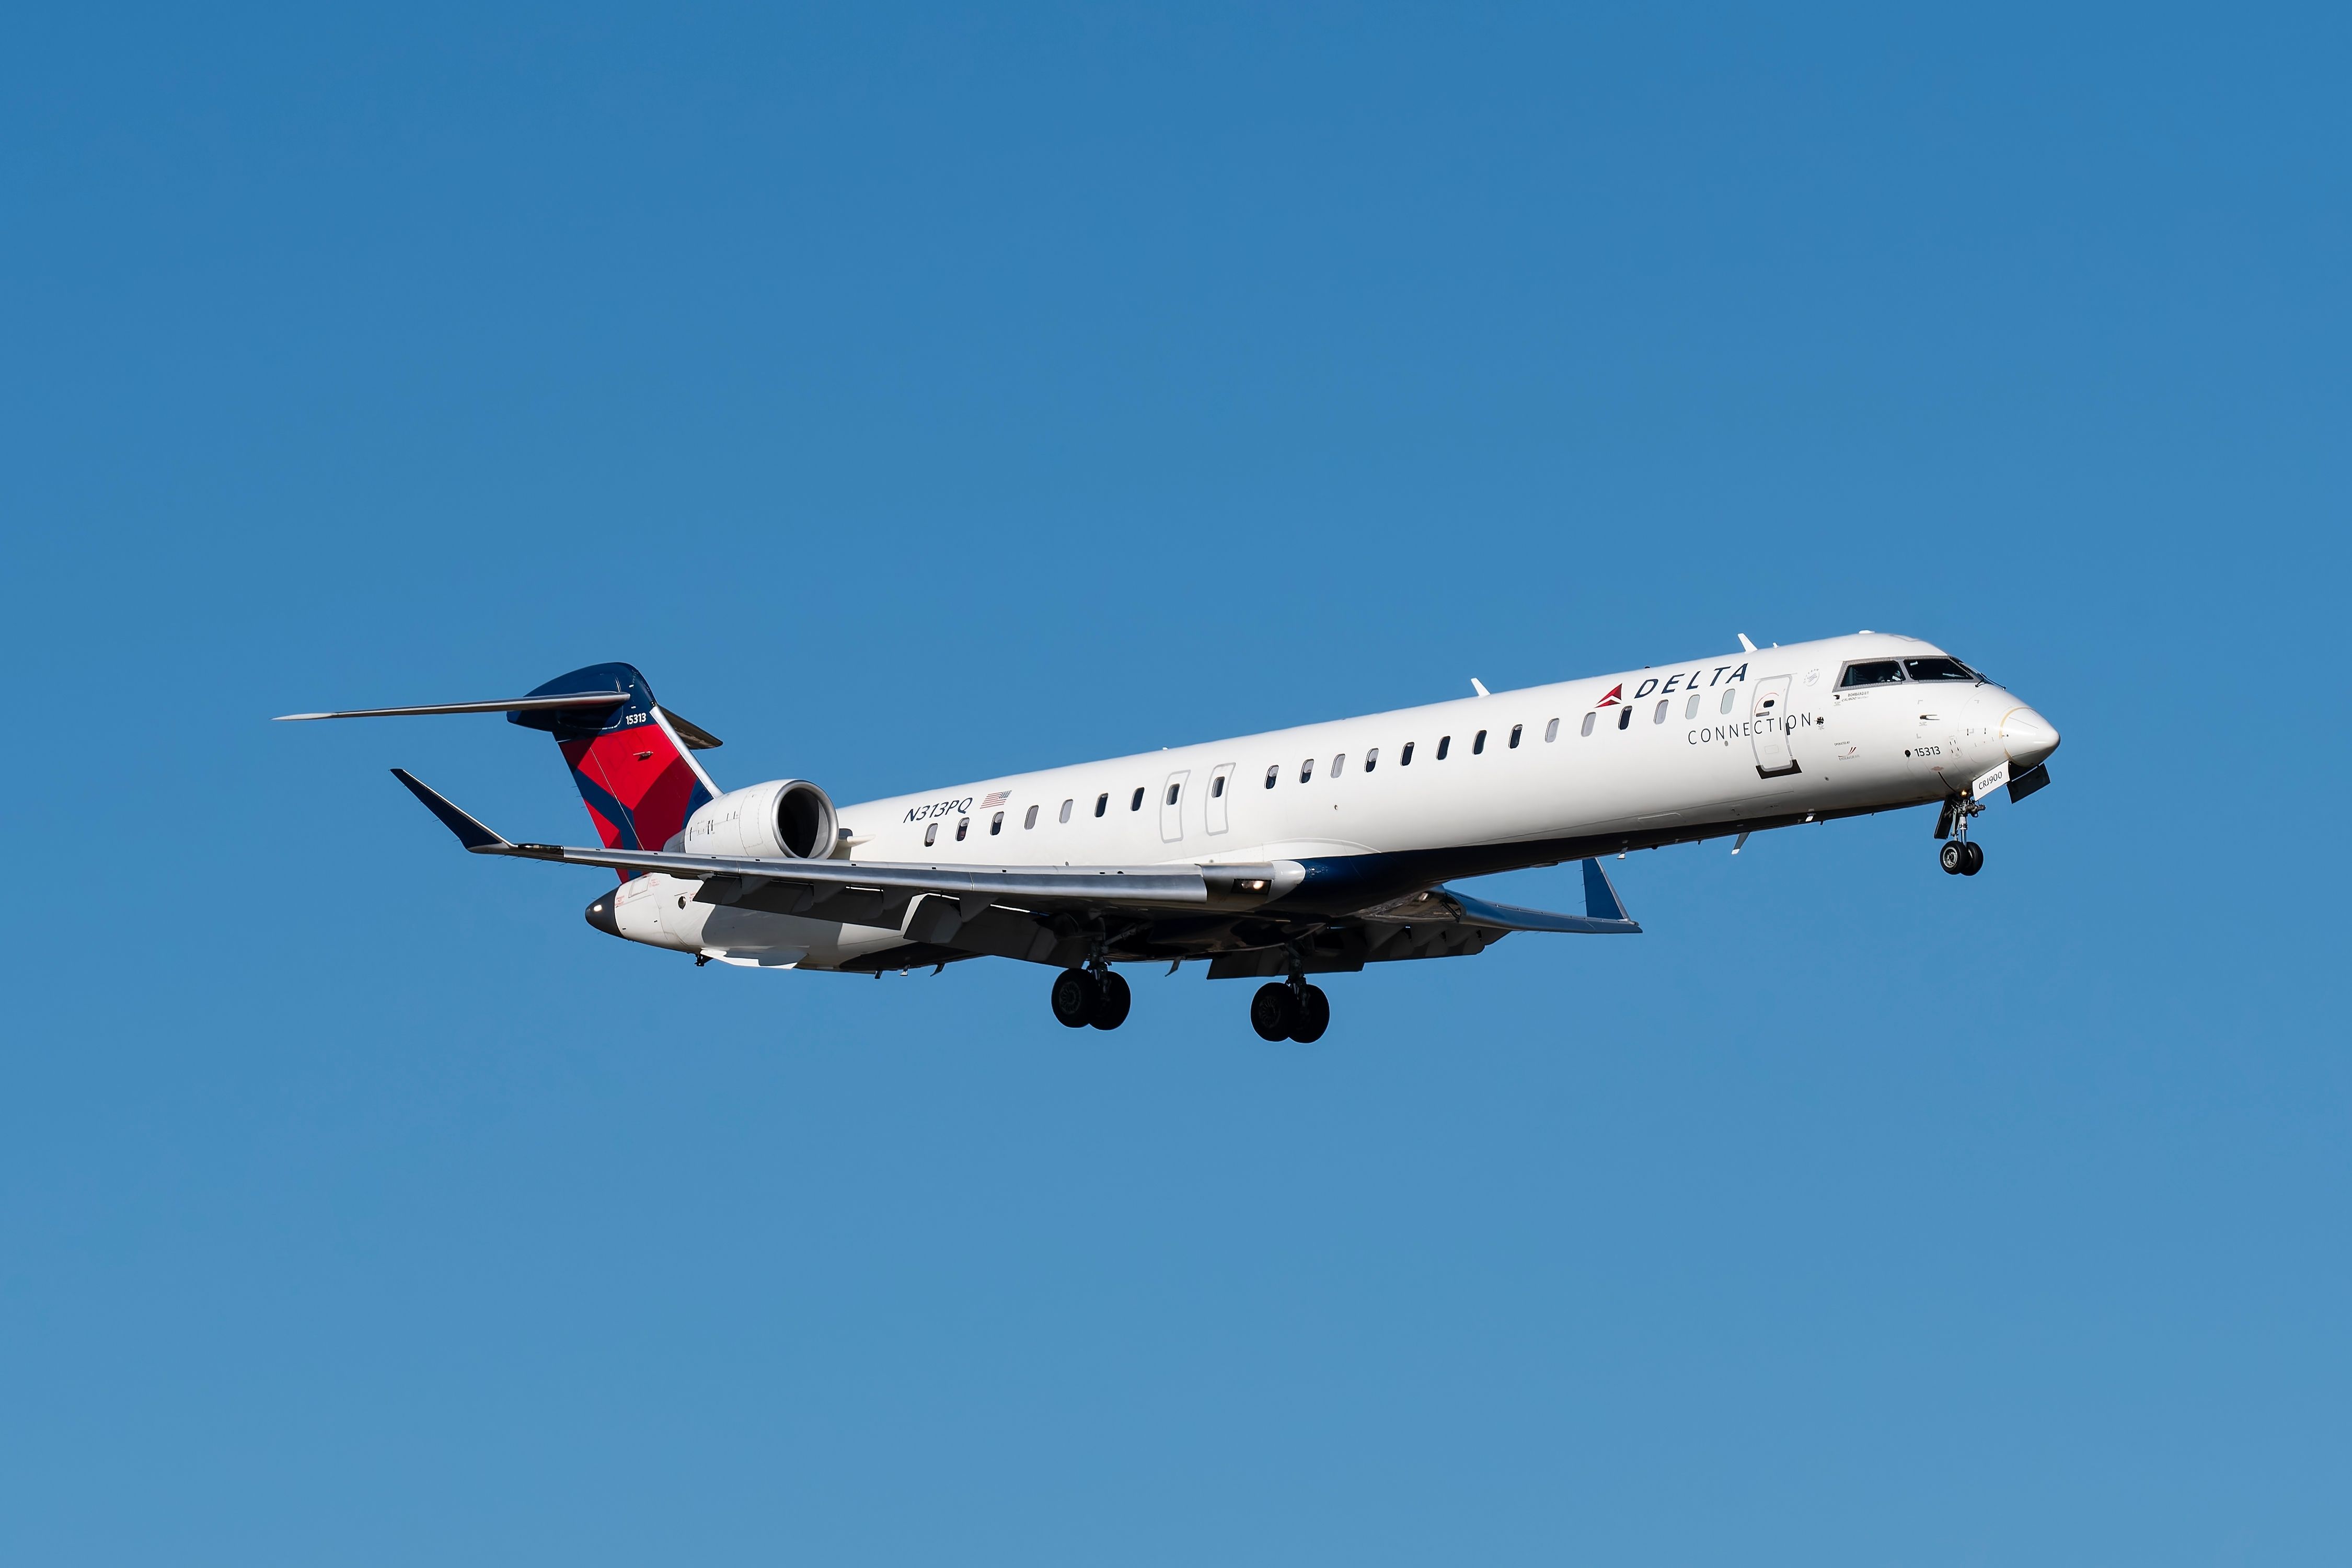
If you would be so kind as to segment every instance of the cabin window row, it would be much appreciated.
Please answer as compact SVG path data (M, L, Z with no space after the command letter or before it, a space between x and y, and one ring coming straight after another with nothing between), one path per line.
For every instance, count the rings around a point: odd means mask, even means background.
M1381 749L1376 747L1364 752L1360 771L1366 773L1376 772L1381 759ZM1298 769L1298 783L1305 784L1313 781L1318 759L1303 759ZM1519 749L1525 736L1525 724L1513 724L1505 742L1507 749ZM1472 755L1483 754L1487 748L1490 731L1482 729L1474 734L1471 743ZM1266 789L1276 788L1283 772L1283 763L1274 763L1267 766L1263 783ZM1418 742L1408 742L1400 748L1396 765L1410 766L1413 760ZM1452 735L1441 736L1434 749L1434 760L1444 761L1450 756ZM1334 776L1343 773L1348 753L1340 752L1332 757L1327 774ZM1543 738L1547 743L1557 741L1560 724L1559 717L1547 722ZM1591 732L1589 717L1586 732Z
M1381 749L1375 747L1364 752L1360 770L1367 773L1378 770ZM1318 759L1309 757L1299 763L1298 783L1311 783ZM1400 749L1396 765L1408 767L1412 763L1418 742L1407 742ZM1490 731L1483 729L1473 735L1471 750L1474 756L1485 753ZM1269 764L1263 782L1265 789L1274 789L1280 780L1282 763ZM1665 723L1672 704L1670 700L1660 700L1654 708L1653 723ZM1506 742L1508 749L1519 749L1524 736L1524 724L1513 724ZM1101 792L1093 804L1093 815L1099 819L1108 814L1110 792ZM1149 786L1139 785L1132 790L1128 809L1139 812ZM1065 825L1070 821L1076 803L1074 796L1062 802L1056 820ZM1452 735L1444 735L1436 743L1434 758L1442 762L1450 756ZM1586 713L1580 732L1588 738L1595 732L1599 711ZM1556 717L1548 721L1543 737L1546 743L1556 742L1561 721ZM1347 752L1333 755L1328 775L1337 777L1344 773ZM1164 804L1172 807L1181 802L1181 784L1169 784ZM1033 804L1024 816L1024 829L1034 829L1041 807ZM1616 727L1622 730L1631 726L1633 707L1619 707ZM1220 773L1212 779L1211 798L1223 797L1226 778ZM1723 691L1719 710L1727 715L1732 710L1737 689ZM1694 692L1685 704L1685 718L1696 718L1702 698ZM1004 814L999 811L991 819L990 835L1002 834ZM926 828L925 847L935 845L939 826L935 821ZM961 842L968 836L969 817L959 821L955 838Z
M1654 706L1651 722L1662 725L1667 721L1673 704L1671 699L1660 699ZM1617 707L1614 727L1620 730L1630 729L1634 717L1632 704ZM1745 688L1729 688L1723 691L1718 706L1718 712L1727 715L1732 712L1738 691ZM1683 710L1685 721L1698 717L1703 699L1701 694L1694 693L1687 698ZM1595 733L1596 726L1601 716L1601 710L1585 714L1580 730L1581 736L1589 737Z

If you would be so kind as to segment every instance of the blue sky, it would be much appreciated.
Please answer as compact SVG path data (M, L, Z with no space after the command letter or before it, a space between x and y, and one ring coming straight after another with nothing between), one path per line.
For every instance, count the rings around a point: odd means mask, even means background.
M14 1023L0 1048L0 1557L56 1563L2334 1563L2352 1550L2346 939L2334 822L2347 768L2341 644L2352 248L2347 25L2327 11L1162 10L406 8L19 14L0 59L0 569L24 752L1 788L25 835L0 924ZM585 834L551 746L491 721L272 728L291 709L500 695L610 658L721 737L721 782L805 774L845 798L1611 669L1865 627L1929 637L2029 695L2066 733L2049 792L1984 818L1985 875L1941 876L1923 812L1636 857L1612 868L1646 937L1543 941L1334 980L1332 1032L1312 1049L1257 1041L1242 985L1137 972L1133 1020L1111 1037L1054 1026L1042 972L1001 963L885 981L707 971L589 931L583 874L465 858L383 771L406 764L516 837ZM1576 907L1563 869L1495 879L1503 896Z

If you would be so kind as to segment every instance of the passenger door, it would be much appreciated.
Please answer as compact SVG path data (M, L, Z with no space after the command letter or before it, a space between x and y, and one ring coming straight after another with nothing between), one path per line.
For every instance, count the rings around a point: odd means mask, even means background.
M1205 830L1212 836L1228 831L1229 797L1235 763L1219 764L1213 772L1209 784L1209 794L1204 803Z
M1792 676L1781 675L1758 682L1751 699L1752 734L1757 770L1760 777L1771 778L1797 773L1800 769L1791 753L1786 722Z
M1178 843L1183 839L1183 795L1190 772L1181 771L1169 774L1161 791L1160 830L1163 843Z

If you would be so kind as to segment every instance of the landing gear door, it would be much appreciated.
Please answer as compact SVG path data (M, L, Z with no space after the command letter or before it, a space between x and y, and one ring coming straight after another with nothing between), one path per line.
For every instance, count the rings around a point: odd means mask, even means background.
M1788 709L1792 676L1782 675L1761 680L1755 687L1751 700L1752 734L1758 774L1768 779L1799 772L1789 743Z
M1168 775L1161 792L1160 828L1163 843L1180 843L1184 836L1183 822L1184 796L1190 772L1180 771Z

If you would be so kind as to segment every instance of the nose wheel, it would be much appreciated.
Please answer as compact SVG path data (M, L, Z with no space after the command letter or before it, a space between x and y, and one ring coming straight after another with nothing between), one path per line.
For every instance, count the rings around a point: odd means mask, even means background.
M1953 839L1946 842L1939 851L1939 864L1947 874L1973 876L1981 868L1985 857L1981 846L1970 840Z

